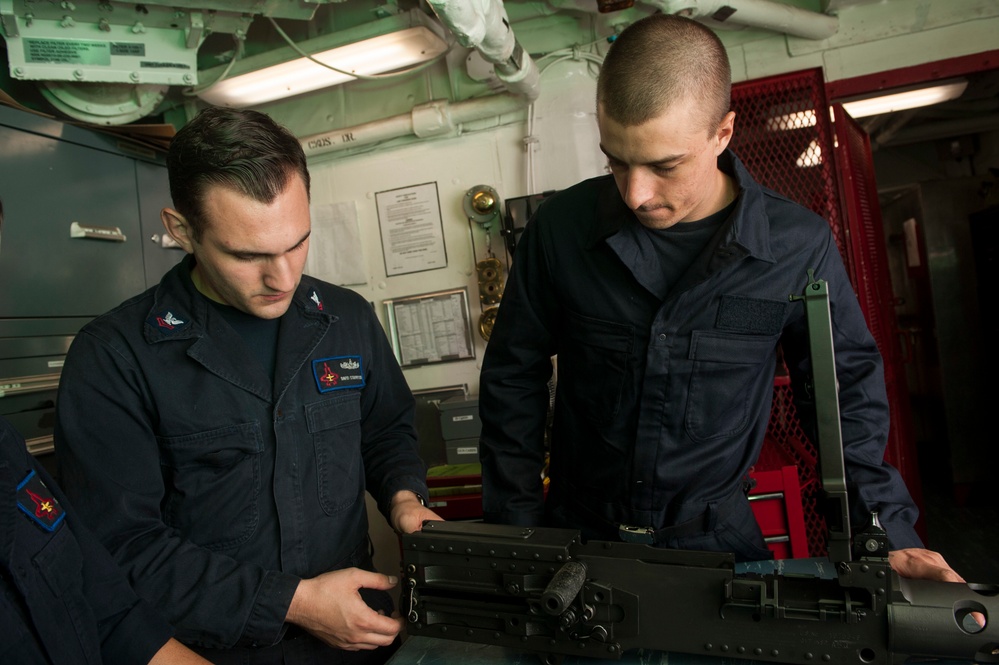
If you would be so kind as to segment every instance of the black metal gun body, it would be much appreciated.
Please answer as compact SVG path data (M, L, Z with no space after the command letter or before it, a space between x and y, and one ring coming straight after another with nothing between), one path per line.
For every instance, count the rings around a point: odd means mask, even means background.
M810 273L803 295L790 298L804 301L808 327L822 479L829 532L830 575L737 574L732 554L666 550L628 542L581 542L578 531L464 523L427 522L421 532L402 536L405 585L400 607L408 616L410 633L511 647L542 653L617 658L623 651L638 648L750 659L777 663L883 665L915 657L948 658L999 664L999 587L902 579L888 566L888 537L873 515L870 524L857 534L851 531L840 424L836 370L827 284ZM985 617L985 627L976 623L972 613Z
M464 523L428 522L420 533L403 536L404 591L400 607L409 617L409 633L510 647L538 653L618 658L623 651L637 648L750 659L779 663L841 663L880 665L920 656L999 662L999 631L989 623L982 629L965 618L973 610L990 618L999 616L997 588L899 579L882 556L838 564L835 577L737 574L731 554L666 550L630 543L580 542L578 531Z

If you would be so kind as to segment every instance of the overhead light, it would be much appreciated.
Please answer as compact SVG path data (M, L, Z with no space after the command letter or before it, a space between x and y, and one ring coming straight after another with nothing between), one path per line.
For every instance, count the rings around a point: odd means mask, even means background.
M767 119L766 125L767 131L781 131L801 129L815 126L817 121L814 110L809 109L807 110L799 111L772 116Z
M863 99L847 100L842 102L843 107L851 117L857 118L921 107L952 100L961 96L969 83L963 79L925 87L910 88L887 94Z
M277 49L284 60L271 65L276 56L272 53L249 57L237 63L236 70L246 72L225 78L197 93L200 98L213 105L236 107L248 107L340 84L358 78L349 74L334 71L298 54L290 48ZM314 59L343 71L362 76L379 75L413 66L436 58L448 49L446 42L426 25L415 25L372 37L351 42L347 31L298 43L301 50L312 55ZM330 36L345 44L330 47ZM211 81L213 70L204 73L204 79Z

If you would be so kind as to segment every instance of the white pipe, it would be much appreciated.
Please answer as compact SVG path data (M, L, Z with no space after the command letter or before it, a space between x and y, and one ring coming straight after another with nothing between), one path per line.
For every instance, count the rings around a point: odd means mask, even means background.
M795 7L772 0L640 0L645 4L666 13L684 16L688 18L709 20L723 24L731 23L750 27L766 29L799 37L818 40L825 39L835 34L838 29L838 21L836 17ZM587 12L599 11L595 0L546 0L549 4L558 9Z
M529 55L517 43L501 0L427 0L438 17L456 37L463 46L477 50L485 60L493 64L495 73L511 92L525 95L530 100L537 99L539 92L539 73L536 65Z
M681 15L694 19L709 19L723 23L730 22L752 27L768 29L794 36L817 40L827 39L837 33L839 18L795 7L771 0L642 0L647 4L661 10L664 13Z
M455 132L464 123L523 110L527 104L524 98L509 94L502 94L453 103L443 100L436 100L417 106L409 113L305 137L300 140L307 158L412 135L423 138L445 135Z

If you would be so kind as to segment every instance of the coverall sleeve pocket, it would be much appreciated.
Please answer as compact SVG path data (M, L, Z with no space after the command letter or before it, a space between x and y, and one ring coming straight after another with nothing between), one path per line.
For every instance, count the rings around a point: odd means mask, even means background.
M166 499L164 503L164 521L182 532L188 539L210 550L217 551L235 547L247 541L256 529L259 519L259 498L261 482L261 464L262 440L259 423L252 422L175 437L159 437L166 488Z
M580 410L577 415L587 418L596 424L608 424L617 416L620 410L624 389L631 370L631 354L634 344L633 326L583 316L569 312L563 325L565 332L563 346L559 351L559 376L558 391L567 391L568 403L579 405Z
M333 515L355 504L363 494L364 486L360 452L361 438L361 424L360 391L350 390L341 392L320 402L306 405L306 415L308 428L313 437L319 500L320 506L327 515Z
M739 334L724 334L711 331L693 331L689 358L693 361L687 400L685 423L688 435L697 442L738 435L743 432L749 423L751 412L750 404L754 396L753 385L763 371L773 371L775 350L779 335L762 336Z

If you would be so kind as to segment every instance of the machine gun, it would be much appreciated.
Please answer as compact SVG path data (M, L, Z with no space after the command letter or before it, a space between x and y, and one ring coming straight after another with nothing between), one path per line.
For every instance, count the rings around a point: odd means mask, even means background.
M404 587L400 607L408 618L408 633L509 647L541 654L551 664L568 654L617 659L625 651L638 648L781 663L875 665L900 662L909 657L952 658L999 664L999 630L990 620L999 617L999 585L954 584L901 578L888 566L888 538L874 516L860 533L851 533L846 490L827 285L810 274L804 297L809 326L820 450L820 472L830 512L828 574L762 573L737 573L732 554L659 549L631 542L581 541L579 531L468 523L426 522L421 532L402 536Z

